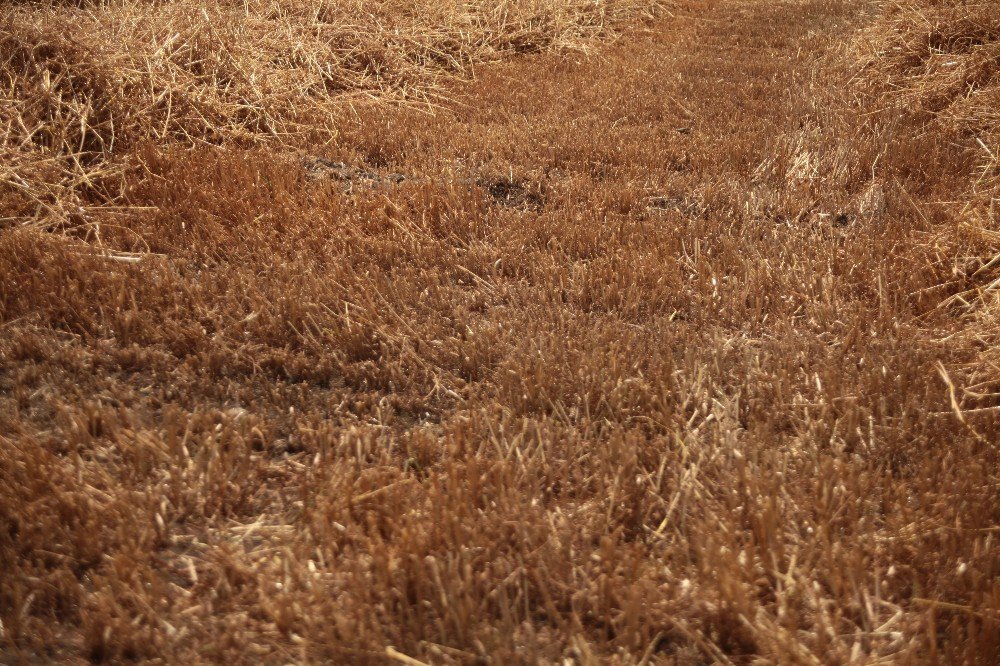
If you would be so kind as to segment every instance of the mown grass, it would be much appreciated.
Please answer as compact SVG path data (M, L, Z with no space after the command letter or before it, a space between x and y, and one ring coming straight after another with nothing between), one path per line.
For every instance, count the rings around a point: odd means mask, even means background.
M150 124L137 117L135 140L92 164L117 164L113 191L72 185L89 218L51 218L38 207L18 208L0 234L0 606L5 660L510 663L901 662L988 663L997 650L997 433L995 245L995 124L960 124L941 102L914 104L942 86L896 49L920 51L930 4L859 15L853 2L691 3L590 53L538 53L478 70L474 81L450 81L435 110L376 102L330 103L328 141L145 136ZM976 5L938 3L933 10L949 44L977 64L994 44L986 19L960 22ZM347 163L366 177L347 183L312 165ZM87 5L21 12L100 12L105 6ZM987 75L954 105L996 85ZM170 4L129 6L132 12L167 12ZM77 153L46 144L60 160Z

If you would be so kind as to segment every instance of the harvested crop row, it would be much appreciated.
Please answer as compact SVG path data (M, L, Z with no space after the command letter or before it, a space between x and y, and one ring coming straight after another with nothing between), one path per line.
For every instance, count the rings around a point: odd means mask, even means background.
M922 154L926 170L918 178L909 173L908 189L925 202L912 204L924 219L933 222L933 229L914 250L914 262L938 279L928 302L956 313L956 327L944 333L946 343L979 349L965 391L971 408L989 406L1000 386L1000 153L1000 7L991 0L895 0L887 4L878 21L870 29L860 78L868 107L874 110L872 125L888 146L882 166L890 171L899 152Z
M140 141L200 143L327 143L337 136L333 112L358 97L433 103L442 78L469 74L475 65L514 54L549 49L584 48L587 40L613 34L618 27L658 13L665 5L661 0L523 0L423 1L295 0L233 2L181 0L168 2L119 1L7 5L0 17L0 97L0 197L5 223L87 224L89 206L113 204L120 196L119 179L124 156Z

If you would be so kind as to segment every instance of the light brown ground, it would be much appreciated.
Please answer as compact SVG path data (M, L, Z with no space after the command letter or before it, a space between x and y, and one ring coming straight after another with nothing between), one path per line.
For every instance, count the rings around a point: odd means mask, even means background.
M934 290L942 275L915 269L929 252L921 240L943 220L930 205L962 187L963 153L943 142L890 139L858 112L846 49L868 17L852 3L817 1L697 3L588 55L537 55L485 70L436 112L378 107L344 110L339 147L324 156L373 173L408 175L405 181L345 184L298 154L145 147L126 200L151 210L126 212L101 227L106 246L143 253L140 263L109 259L41 232L6 230L0 238L0 558L4 661L159 659L170 662L405 662L404 655L430 663L700 663L896 661L988 661L998 647L996 404L961 392L977 350L941 341L956 325ZM951 168L927 177L929 159Z

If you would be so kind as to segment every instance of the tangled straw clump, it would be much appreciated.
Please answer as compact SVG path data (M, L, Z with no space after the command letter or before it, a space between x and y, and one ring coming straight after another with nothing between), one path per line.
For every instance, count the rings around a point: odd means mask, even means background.
M982 160L970 194L985 195L997 193L997 148L1000 141L1000 15L994 2L970 2L966 0L911 0L891 4L875 29L879 35L871 65L871 73L887 103L928 125L928 130L946 133L952 138L965 139Z
M904 125L895 129L896 135L925 153L925 171L951 171L964 181L964 190L954 191L939 206L945 223L929 236L925 249L939 271L948 296L940 305L957 309L965 326L948 339L962 339L983 350L975 366L975 387L980 391L1000 386L1000 357L997 353L1000 325L1000 185L1000 10L991 0L902 0L889 3L873 29L866 73L878 107L887 108ZM948 146L949 157L945 162L932 156L935 144Z
M329 142L337 136L332 113L356 96L432 101L442 77L467 74L476 63L498 59L509 53L582 47L585 39L608 34L621 25L662 8L660 0L512 0L434 1L286 0L138 2L134 0L82 1L73 3L8 4L0 17L0 122L5 130L0 138L0 197L6 223L80 224L90 206L117 201L116 177L130 148L143 141L196 143Z

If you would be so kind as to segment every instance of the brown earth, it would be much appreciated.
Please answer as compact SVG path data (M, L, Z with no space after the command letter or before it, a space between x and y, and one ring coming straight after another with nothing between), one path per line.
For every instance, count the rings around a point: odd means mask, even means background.
M978 165L961 143L929 133L913 138L854 93L859 32L875 13L835 0L695 2L588 53L533 55L482 70L437 107L344 106L336 145L287 150L138 145L119 209L74 234L18 226L0 231L0 662L159 660L174 663L760 663L989 662L998 651L997 375L961 319L941 304L991 268L926 242L951 224L947 206Z

